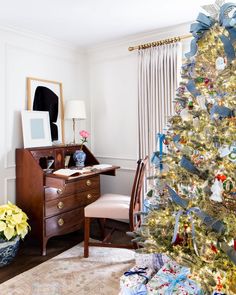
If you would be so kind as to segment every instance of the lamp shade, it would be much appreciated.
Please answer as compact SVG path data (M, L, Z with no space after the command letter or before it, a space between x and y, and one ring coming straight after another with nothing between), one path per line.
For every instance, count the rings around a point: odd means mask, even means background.
M84 101L78 100L70 100L66 102L65 109L65 119L86 119L85 105Z

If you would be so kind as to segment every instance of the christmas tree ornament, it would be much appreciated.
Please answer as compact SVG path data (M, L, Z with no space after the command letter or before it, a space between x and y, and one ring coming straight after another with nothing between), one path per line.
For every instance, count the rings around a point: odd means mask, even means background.
M230 161L234 163L236 163L236 145L235 144L233 145L229 148L229 152L228 156L227 156Z
M218 150L220 157L222 158L230 154L230 150L228 145L222 145Z
M217 179L215 179L214 183L211 188L212 195L210 196L210 200L217 202L221 202L223 201L222 198L223 186L222 182Z
M192 120L193 119L193 115L191 114L187 108L183 109L180 113L180 117L181 117L183 121L187 121L187 122Z
M226 190L224 191L228 193L232 191L230 190L232 190L234 186L233 181L229 178L223 182L223 189Z
M226 62L225 58L221 57L218 57L216 60L215 64L216 70L221 71L223 71L226 67Z
M188 103L188 109L191 110L193 109L193 101L191 99Z

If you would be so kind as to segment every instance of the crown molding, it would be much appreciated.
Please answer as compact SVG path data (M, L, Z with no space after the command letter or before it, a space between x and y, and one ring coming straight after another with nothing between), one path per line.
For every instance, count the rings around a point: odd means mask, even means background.
M185 22L187 23L183 23L173 26L166 27L154 30L141 33L127 36L127 37L122 38L111 41L100 43L96 45L88 46L86 50L88 54L92 54L97 52L99 51L110 50L115 47L127 47L127 52L129 46L134 46L139 44L140 43L145 43L164 38L168 37L169 38L184 34L189 32L191 22Z
M50 45L55 46L68 50L73 51L76 53L82 54L86 54L86 50L84 48L80 48L74 44L66 41L57 39L46 35L34 32L29 30L21 29L18 28L13 26L6 26L0 25L0 30L7 33L11 33L16 34L23 37L29 38L40 41L41 42L46 43Z

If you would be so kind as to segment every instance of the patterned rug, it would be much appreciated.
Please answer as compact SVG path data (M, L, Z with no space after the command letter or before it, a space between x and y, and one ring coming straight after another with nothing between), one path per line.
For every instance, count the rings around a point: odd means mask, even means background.
M117 295L119 292L119 278L124 272L134 265L134 254L133 250L110 248L94 247L90 247L90 258L83 258L83 244L81 243L53 258L5 282L0 285L0 294L9 295Z

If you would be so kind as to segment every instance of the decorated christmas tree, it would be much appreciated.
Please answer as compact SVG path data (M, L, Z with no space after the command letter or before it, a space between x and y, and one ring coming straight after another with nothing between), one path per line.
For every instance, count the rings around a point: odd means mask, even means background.
M236 21L236 4L217 2L215 4L204 7L210 16L200 13L195 23L190 26L194 38L191 43L191 48L182 67L182 81L174 98L175 110L175 115L169 118L165 134L157 134L159 149L153 154L152 162L156 169L154 174L149 178L150 188L147 194L149 201L148 212L144 218L143 224L135 233L135 240L141 246L139 251L154 253L165 253L180 264L191 268L192 278L198 282L207 294L211 294L214 289L227 294L236 294L236 125Z

